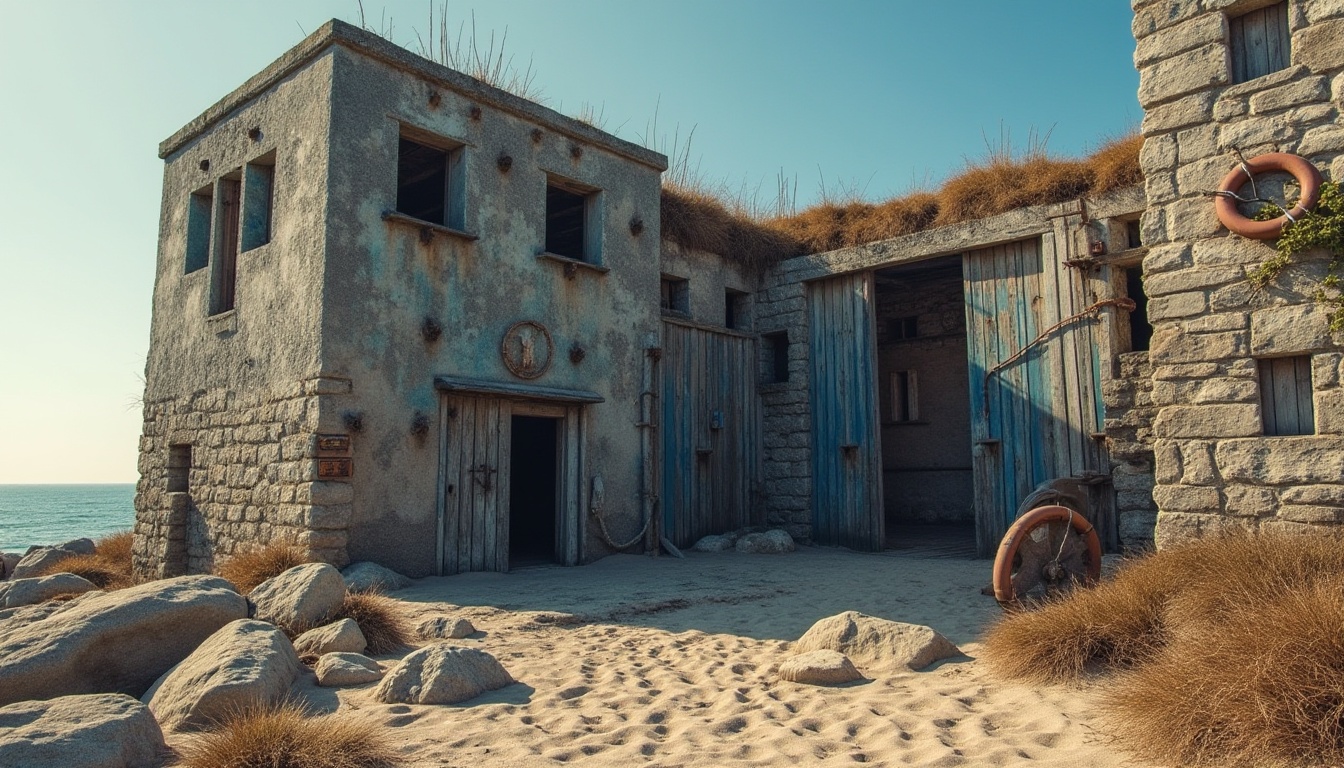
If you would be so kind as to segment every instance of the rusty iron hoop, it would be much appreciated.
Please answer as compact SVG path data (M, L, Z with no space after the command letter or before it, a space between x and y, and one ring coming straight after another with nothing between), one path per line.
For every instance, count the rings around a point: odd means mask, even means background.
M1247 238L1265 240L1278 238L1287 223L1296 221L1307 214L1318 202L1322 183L1320 172L1311 162L1300 156L1287 153L1270 153L1248 160L1244 160L1223 178L1215 195L1214 207L1219 220L1230 231ZM1293 176L1302 190L1298 202L1277 218L1267 221L1256 221L1241 214L1236 203L1258 200L1258 192L1250 201L1239 197L1237 191L1249 181L1254 187L1254 175L1276 171L1285 172Z
M995 599L1005 608L1020 607L1026 594L1037 585L1043 585L1048 593L1055 581L1066 587L1078 583L1091 586L1099 580L1101 571L1101 547L1099 538L1092 524L1078 511L1059 505L1047 505L1032 509L1016 520L1002 539L994 562L993 583ZM1054 557L1040 563L1040 553L1022 548L1025 542L1033 541L1032 548L1039 544L1031 534L1037 529L1054 523L1064 523L1066 527ZM1076 534L1073 549L1065 556L1069 532ZM1058 571L1058 576L1054 578L1044 573L1048 569ZM1046 554L1054 547L1047 533L1046 540L1049 544ZM1078 562L1084 554L1087 561ZM1032 569L1041 569L1039 575ZM1064 575L1069 577L1064 585Z

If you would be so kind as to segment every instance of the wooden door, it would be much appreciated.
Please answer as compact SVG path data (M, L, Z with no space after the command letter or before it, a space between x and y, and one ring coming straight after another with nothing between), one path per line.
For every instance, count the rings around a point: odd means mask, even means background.
M813 538L821 543L841 545L861 550L881 550L885 543L880 442L876 388L876 350L873 299L874 294L872 273L858 273L808 284L809 349L811 360L810 397L812 420L812 504Z
M508 400L486 397L446 396L444 407L446 423L441 455L444 499L441 527L442 573L448 575L470 571L507 571L509 547L508 503L509 485L508 458L510 454L512 403Z
M664 323L660 427L661 449L661 505L664 533L676 546L690 546L701 537L764 523L764 511L756 493L761 473L759 401L756 391L755 341L753 336L739 332L712 330L669 320Z

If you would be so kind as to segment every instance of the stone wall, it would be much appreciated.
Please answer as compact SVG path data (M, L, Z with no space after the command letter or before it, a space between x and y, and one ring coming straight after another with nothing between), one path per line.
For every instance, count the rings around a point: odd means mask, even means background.
M1154 476L1154 457L1152 424L1156 411L1152 402L1152 369L1147 351L1123 353L1118 356L1117 376L1103 384L1105 421L1119 536L1125 550L1142 550L1152 546L1157 511L1153 498Z
M1234 147L1250 157L1277 150L1306 156L1330 178L1344 173L1344 129L1338 123L1344 80L1344 3L1328 0L1293 0L1287 6L1292 55L1288 67L1240 84L1231 83L1229 20L1268 3L1219 0L1135 0L1134 29L1145 141L1141 157L1149 203L1143 219L1145 291L1151 298L1154 429L1158 545L1230 527L1292 528L1344 521L1344 425L1340 424L1339 356L1324 313L1312 300L1324 264L1317 258L1290 268L1274 286L1256 292L1245 279L1248 271L1272 253L1273 243L1247 240L1228 233L1220 224L1206 195L1235 164ZM1266 437L1262 423L1260 359L1310 356L1315 417L1314 434Z
M767 523L772 526L783 526L796 540L809 541L811 536L811 414L809 400L808 326L806 308L806 285L800 282L786 282L763 288L755 300L756 329L763 334L787 332L788 378L782 382L772 382L771 361L766 353L770 344L762 344L761 380L767 383L761 385L763 465L766 494Z

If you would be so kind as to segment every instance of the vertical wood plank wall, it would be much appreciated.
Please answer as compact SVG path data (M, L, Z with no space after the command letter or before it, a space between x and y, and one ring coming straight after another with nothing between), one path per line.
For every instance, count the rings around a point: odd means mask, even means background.
M1290 40L1287 2L1282 2L1230 19L1229 24L1230 50L1234 83L1242 83L1288 67L1290 63Z
M690 546L702 536L764 523L764 510L757 493L761 469L759 400L756 390L756 362L755 339L747 334L721 332L665 320L663 328L662 387L659 426L662 452L661 505L664 534L678 546ZM713 428L714 413L722 414L721 428Z
M1090 306L1083 274L1060 263L1052 234L1043 237L970 252L963 260L967 320L977 537L980 555L990 555L1013 519L1018 505L1036 486L1051 479L1109 470L1103 445L1092 436L1102 428L1100 324L1090 319L1074 322L1053 333L1025 355L986 380L986 373L1033 341L1042 331ZM1111 520L1092 520L1102 530L1108 530ZM1110 515L1109 505L1091 512L1095 515Z
M812 419L812 502L813 538L821 543L840 545L860 550L881 550L885 543L879 427L876 391L876 351L872 274L865 272L808 283L809 344L811 361L810 395Z

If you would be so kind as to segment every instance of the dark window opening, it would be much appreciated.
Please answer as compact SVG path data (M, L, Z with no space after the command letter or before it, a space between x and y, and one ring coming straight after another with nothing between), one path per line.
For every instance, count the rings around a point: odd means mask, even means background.
M747 324L747 320L745 308L748 294L728 288L725 293L725 313L724 324L727 329L744 329Z
M546 219L545 250L549 253L583 261L596 261L589 258L587 236L587 214L588 196L548 183L546 193Z
M1133 220L1125 222L1126 232L1126 248L1136 248L1141 247L1142 243L1141 234L1141 224L1140 220Z
M1229 19L1229 33L1233 83L1246 82L1288 67L1290 63L1290 40L1288 20L1288 2L1284 1Z
M661 279L660 307L665 312L689 314L689 280L665 275Z
M459 229L464 228L464 208L465 180L462 165L462 147L446 148L433 146L401 136L399 140L397 194L396 212L431 223Z
M272 231L274 168L274 154L248 164L244 170L242 243L242 250L246 251L270 243Z
M780 383L789 381L789 361L788 357L789 343L787 331L779 331L762 335L765 360L765 383Z
M918 338L918 320L917 316L909 316L907 317L893 318L888 321L888 336L890 340L904 340Z
M892 372L890 381L891 415L892 421L899 422L910 422L919 420L918 399L917 372L912 370Z
M237 260L239 250L241 187L240 172L236 171L220 181L220 222L219 245L211 294L211 316L235 309Z
M1136 303L1136 309L1129 313L1129 322L1131 342L1130 351L1149 351L1153 328L1148 316L1148 298L1144 292L1141 269L1132 268L1125 271L1126 287L1127 296Z
M558 419L515 415L511 421L511 444L509 490L509 551L510 566L556 562L556 528L558 477Z
M187 244L184 273L191 273L208 265L211 237L211 220L213 213L213 191L211 187L207 187L190 195L187 222Z
M171 493L176 492L188 492L190 472L192 461L192 446L188 444L171 444L169 448L169 453L167 467L167 491Z
M1259 360L1259 380L1264 435L1271 436L1304 435L1315 434L1314 409L1312 392L1311 359L1309 355L1284 358L1264 359Z

